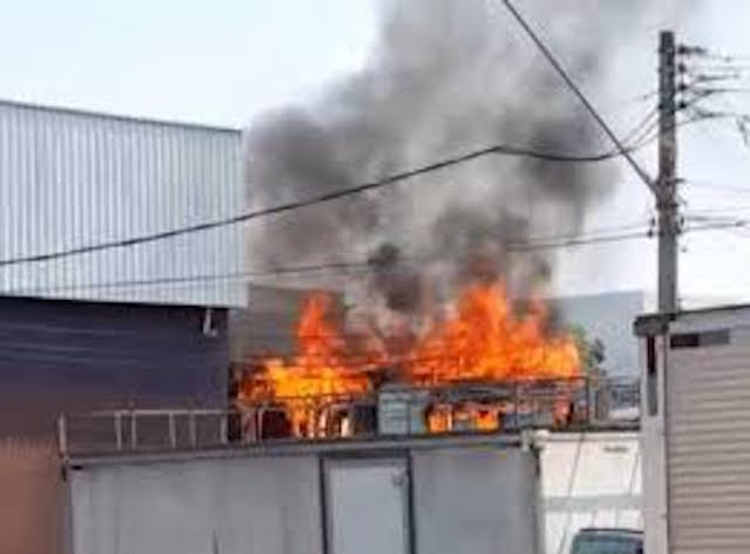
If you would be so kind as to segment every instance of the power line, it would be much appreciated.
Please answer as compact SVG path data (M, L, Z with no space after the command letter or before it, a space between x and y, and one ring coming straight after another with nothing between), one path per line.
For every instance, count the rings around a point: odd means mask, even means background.
M341 262L333 262L276 268L266 270L217 273L188 276L172 276L142 279L112 281L108 282L10 290L10 293L17 296L56 293L62 292L130 287L143 287L174 284L191 284L205 282L242 280L247 282L254 278L274 277L322 273L345 274L357 272L371 272L373 267L371 263L365 260L353 260ZM526 241L507 244L508 252L521 252L562 248L604 243L635 238L647 238L649 234L647 225L636 223L633 224L595 230L583 234L555 235L535 237ZM430 261L430 257L410 257L401 259L401 270L412 270L407 264L423 264Z
M699 226L687 228L687 231L706 231L727 229L736 228L742 228L746 227L750 224L750 220L741 218L704 218L703 220L705 223ZM698 217L698 221L702 220Z
M83 290L91 290L127 287L143 287L174 284L191 284L204 282L241 280L246 281L253 278L274 277L305 274L333 272L338 273L368 269L366 262L336 262L311 265L304 265L264 271L244 271L220 273L213 273L185 276L174 276L114 281L95 283L71 285L63 285L55 287L31 288L10 290L13 295L25 295Z
M559 75L578 98L604 131L616 147L617 151L624 157L639 177L653 193L658 195L657 187L653 180L638 163L607 123L562 66L551 51L531 27L510 0L500 0L524 30Z
M750 88L746 87L713 87L711 88L705 88L695 89L692 91L701 96L708 96L714 94L746 93L750 93Z
M538 243L524 247L510 248L511 251L524 251L553 249L578 246L616 242L632 239L650 238L651 234L651 230L643 230L638 232L625 233L606 236L586 238L585 237L551 241L547 243Z
M153 286L167 284L189 284L205 282L238 280L251 282L252 278L332 272L341 274L349 272L370 272L373 268L368 261L335 262L279 268L272 270L209 274L179 277L164 277L149 279L113 281L100 283L41 288L18 289L9 291L10 294L18 296L56 293L70 291L79 291L128 287ZM623 229L620 233L603 234L598 236L569 236L540 238L527 242L510 244L507 249L511 252L521 252L567 248L651 238L655 236L652 228L634 226L609 229L609 231ZM749 226L750 220L728 217L702 216L697 214L687 214L687 218L703 223L698 226L685 228L685 232L737 229ZM425 263L426 259L411 258L404 261ZM411 271L413 268L403 267L398 270Z
M684 119L675 123L675 128L679 128L698 123L712 121L727 119L735 119L737 115L726 112L712 112L701 110L685 119ZM637 147L631 150L634 152L655 141L660 136L658 131L644 138L638 143ZM655 125L651 125L648 130L651 131L657 126ZM665 127L668 129L671 127Z
M602 107L603 111L613 112L617 110L631 109L634 106L642 103L658 96L658 89L654 89L647 92L627 97L623 97L618 99L613 99L606 102Z
M143 284L159 284L165 282L182 282L266 276L270 277L288 274L300 274L314 272L360 270L369 272L373 269L371 263L366 261L351 261L293 267L281 268L273 270L240 272L232 274L220 274L135 281L123 281L83 286L88 287L128 286ZM588 236L584 235L580 236L541 237L527 242L512 243L506 246L509 252L524 252L537 250L554 249L639 239L653 238L654 232L650 226L634 225L609 229L610 231L621 230L623 232ZM707 224L697 227L687 228L685 232L744 227L750 224L750 220L737 218L704 218ZM407 258L406 261L423 264L428 258Z
M205 229L238 223L244 220L262 216L271 209L248 213L240 216L206 224L187 227L168 232L63 251L48 254L22 257L0 261L0 268L28 262L47 261L79 254L159 240L163 238L196 232ZM84 285L85 289L102 288L113 288L121 286L145 286L171 283L175 284L211 280L227 280L252 277L265 277L288 274L301 274L320 271L335 270L345 270L352 271L358 269L351 264L326 264L314 266L304 266L266 271L229 273L183 277L168 277ZM565 161L596 162L619 156L618 152L612 151L592 156L565 156L515 148L516 155L527 155L553 161ZM38 292L52 292L80 289L81 285L56 287L53 291L46 289L24 289L13 294L32 294ZM461 158L479 157L500 149L505 153L511 153L511 147L498 146L468 154ZM630 151L634 152L648 145L658 138L658 134L648 137L644 137L638 142L630 146ZM711 119L702 113L689 119L676 123L680 126ZM580 244L587 244L589 239L571 236L563 246L574 246ZM652 118L650 113L634 127L633 132ZM460 158L453 159L425 167L446 166ZM400 174L383 181L390 184L400 179L404 174ZM556 248L555 243L534 245L535 248ZM651 129L653 125L642 129L641 135ZM410 173L414 174L426 168L421 168ZM362 269L362 263L358 263L359 268ZM352 189L345 189L345 194Z
M639 132L637 137L633 137L633 144L630 148L630 152L636 152L646 146L656 141L659 137L659 131L656 129L658 125L658 121L652 121L649 125L645 127ZM697 113L675 123L674 127L678 128L706 121L726 118L735 116L725 114L701 113ZM678 111L686 109L688 107L683 105ZM664 128L668 130L672 127L669 126Z
M750 71L750 65L744 64L727 63L725 64L714 63L712 64L695 64L690 66L690 69L694 71L711 71L734 72L742 73L740 72Z
M657 122L655 121L658 115L658 105L649 110L642 120L641 120L630 130L626 134L622 140L627 144L639 144L641 140L648 136L650 132L655 126Z
M721 191L743 193L750 193L750 187L745 187L730 185L718 184L708 181L690 179L683 182L691 186L688 188L693 188L702 190L715 191Z
M616 146L617 150L593 155L570 155L546 152L509 145L495 145L417 168L392 175L378 180L324 194L319 196L258 210L248 212L227 218L186 226L179 228L145 235L70 248L48 253L23 256L0 260L0 267L4 267L26 263L42 262L118 248L133 246L167 239L179 236L237 224L259 218L299 209L362 193L409 180L421 175L438 171L491 155L508 155L528 157L550 162L598 162L620 156L624 156L652 191L654 186L650 178L631 155L631 150L621 142L548 50L509 1L504 0L505 4L523 26L557 70L602 127Z
M697 216L714 214L730 216L732 214L744 213L750 210L750 206L746 205L738 205L736 206L706 208L704 208L693 210L688 212L687 216Z
M621 152L611 151L590 155L573 155L548 152L508 145L494 145L399 173L380 179L306 199L248 212L227 218L187 226L151 234L71 248L48 253L23 256L0 260L0 267L48 261L107 250L154 242L180 236L238 224L252 220L296 210L385 187L423 175L435 172L492 155L501 155L527 157L549 162L596 163L620 156Z

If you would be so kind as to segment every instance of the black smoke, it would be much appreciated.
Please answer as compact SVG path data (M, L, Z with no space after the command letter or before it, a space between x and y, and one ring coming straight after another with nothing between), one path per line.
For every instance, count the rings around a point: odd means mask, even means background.
M323 98L306 106L289 107L265 115L248 130L246 165L249 195L256 207L267 207L294 200L311 198L495 143L518 145L546 152L577 154L601 153L610 147L593 121L498 2L479 0L399 0L386 3L378 41L366 69L332 85ZM580 232L587 212L611 190L616 164L556 163L529 158L495 156L420 177L397 186L296 211L252 225L251 256L256 265L268 268L352 260L369 254L370 282L392 310L408 313L421 311L426 269L435 267L445 290L465 280L506 278L517 296L548 281L555 261L549 252L522 247L537 236ZM564 64L586 90L594 90L609 78L608 56L625 41L644 1L557 0L543 3L545 9L530 11L548 42L561 51Z

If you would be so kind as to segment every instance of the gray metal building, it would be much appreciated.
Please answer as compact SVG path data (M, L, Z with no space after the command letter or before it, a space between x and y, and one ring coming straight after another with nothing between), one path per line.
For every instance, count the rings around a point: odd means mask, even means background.
M230 217L243 210L245 194L241 177L241 133L236 130L146 120L0 101L0 398L0 416L0 434L35 433L41 420L47 421L52 409L91 408L106 404L170 402L216 403L224 392L230 348L226 331L227 308L246 304L246 286L235 277L244 269L243 231L240 226L226 226L151 242L38 261L23 259L163 232Z
M246 305L246 286L235 277L245 269L242 228L234 225L142 244L38 261L20 260L144 236L231 217L244 210L245 193L241 177L241 133L236 130L146 120L0 101L0 484L5 502L0 502L0 554L20 552L45 554L58 552L61 544L59 468L53 441L56 413L127 406L217 405L225 398L229 355L227 309Z
M170 123L5 102L0 102L0 259L6 260L147 235L234 216L244 209L245 195L241 175L241 133L237 130ZM209 279L204 277L237 273L244 269L242 226L228 226L153 242L48 261L0 266L0 294L55 298L212 306L242 306L245 302L245 287L235 279ZM151 284L122 284L137 281Z
M40 299L0 298L0 437L8 436L36 438L53 436L56 414L132 406L147 407L182 406L218 406L225 400L229 360L229 343L225 311L212 312L207 320L205 308L150 305L102 303Z

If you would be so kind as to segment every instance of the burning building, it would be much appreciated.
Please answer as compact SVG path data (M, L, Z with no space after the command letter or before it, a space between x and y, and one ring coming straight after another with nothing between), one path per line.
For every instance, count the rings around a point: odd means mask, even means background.
M576 381L583 375L574 340L558 324L556 315L541 299L551 279L555 256L543 250L522 247L536 235L580 232L586 210L604 197L613 169L608 165L550 164L531 157L505 160L490 158L415 178L407 185L309 208L253 226L249 231L254 261L272 270L292 260L309 264L348 264L354 251L368 258L362 271L337 275L333 279L356 299L344 322L327 318L325 297L312 296L296 328L298 347L293 357L261 359L244 380L239 395L241 407L262 405L267 417L279 421L282 432L297 436L329 435L330 410L347 398L356 397L379 415L378 427L389 432L394 405L383 407L383 400L426 397L415 423L434 431L455 429L465 424L478 429L498 429L533 408L519 405L517 393L534 385L554 423L572 416ZM272 206L290 198L314 197L362 181L372 180L480 145L520 141L542 151L603 150L603 145L594 127L582 124L581 109L572 98L553 96L545 104L515 92L521 83L542 93L550 89L549 73L527 59L528 52L503 33L484 2L418 1L390 3L374 54L364 70L332 86L315 105L280 110L260 119L248 132L246 173L251 200L259 207ZM601 49L602 35L576 41L574 58L593 82L602 74L589 54L594 44ZM335 433L352 432L349 418L338 415L342 428ZM255 434L262 425L255 413L248 415ZM465 392L449 400L444 395L461 389Z
M368 261L360 270L330 277L356 299L344 322L327 319L325 297L312 296L297 326L298 347L293 357L261 359L242 381L239 406L262 406L263 416L248 414L252 433L262 433L264 416L276 421L281 433L305 437L329 434L330 420L340 421L338 433L352 432L350 418L329 413L342 399L357 397L379 415L381 430L389 410L381 404L386 392L395 398L427 396L418 418L431 431L450 430L466 424L480 430L498 429L528 413L545 412L553 423L573 418L583 370L573 338L560 326L556 312L540 300L553 283L555 252L535 247L535 237L574 236L583 230L586 213L605 197L616 170L612 165L556 162L540 156L502 158L496 155L416 177L399 186L312 206L253 225L248 232L254 262L272 270L294 263L349 266L355 253ZM559 94L548 68L533 62L531 50L516 41L485 1L414 0L389 3L374 52L363 70L334 84L312 104L281 109L262 117L249 129L246 144L246 178L251 201L259 208L277 205L291 198L312 198L491 144L523 144L535 152L566 155L606 151L607 145L573 96ZM601 86L606 76L602 53L614 45L609 27L575 36L564 25L555 31L566 35L570 68L591 86ZM638 16L638 10L618 10L617 28L624 31ZM446 401L445 394L461 389L466 393ZM544 398L544 410L528 406Z
M469 286L461 292L449 315L435 322L422 336L405 338L379 334L370 329L360 329L358 334L348 334L330 318L331 300L324 294L311 294L296 327L298 345L297 354L287 359L268 358L248 367L238 394L239 408L247 410L252 434L272 419L284 421L280 433L298 437L343 436L354 432L354 419L349 412L353 409L377 408L379 429L387 434L395 429L387 423L399 403L406 402L419 411L413 431L418 431L420 425L430 432L452 431L464 425L474 430L499 430L509 416L518 417L523 410L537 410L527 403L542 400L540 395L529 395L530 391L548 391L546 410L558 424L572 415L571 405L575 391L583 382L578 348L571 336L548 328L548 314L541 300L531 303L525 313L518 313L512 305L502 283ZM412 342L408 348L391 349L388 345Z
M147 451L157 456L131 473L71 458L73 438L88 418L60 417L60 449L69 475L73 548L79 552L238 551L250 544L265 552L326 552L332 538L344 536L352 552L364 552L363 540L412 518L420 543L404 542L405 532L395 533L402 550L383 548L379 552L532 552L535 539L538 463L525 438L494 433L510 428L567 423L577 417L584 368L572 337L559 325L555 312L541 300L554 275L555 254L539 248L535 237L573 236L582 231L587 211L605 196L615 171L612 165L553 162L532 156L482 159L412 179L406 184L255 221L247 228L254 268L283 275L290 265L349 267L358 259L361 270L334 276L356 300L354 310L339 314L328 295L311 294L296 325L295 350L252 359L236 391L237 414L222 410L120 409L97 415L92 449L105 443L117 457ZM571 155L605 152L606 145L573 98L559 94L556 83L481 0L390 1L374 55L360 72L335 85L313 105L278 110L259 119L247 133L245 166L250 204L262 209L317 197L490 144L521 145L536 152ZM131 162L144 164L128 174L149 177L124 185L116 168L111 183L142 192L151 215L141 233L158 232L160 197L148 202L153 182L181 183L179 176L195 176L165 204L190 214L197 205L202 220L235 218L243 201L234 194L234 156L240 147L240 134L95 117L106 129L84 138L79 133L98 127L88 120L74 133L47 133L33 141L27 129L20 137L40 147L34 159L72 159L81 149L58 155L63 145L89 146L106 160L69 166L59 172L96 186L123 157L111 154L134 137ZM209 293L199 277L218 258L217 274L234 275L244 270L235 226L190 236L192 248L159 250L160 242L145 246L131 266L115 256L91 256L99 285L131 275L147 280L160 278L165 265L184 270L175 278L186 287L149 287L149 302L197 305L200 323L170 334L171 344L201 346L190 333L199 334L222 354L227 343L216 340L215 313L244 302L244 287ZM556 39L565 39L568 65L590 87L603 81L607 48L623 38L608 25L595 25L580 33L576 14L553 24ZM225 448L239 412L241 438L248 440L364 437L376 433L384 440L249 446L249 462L184 462L183 449L220 446L220 458L244 457L243 450ZM10 290L41 284L47 290L65 288L68 265L55 264L6 270ZM228 201L191 202L208 182L192 164L208 151L220 156L206 166L217 170ZM123 207L109 205L95 212L107 238L142 234L131 226L148 210L130 209L134 217L107 217ZM80 218L59 218L75 227L42 235L31 247L43 251L59 246L46 240L78 236ZM493 436L429 437L388 440L385 435L428 433L440 435L463 430L493 432ZM629 5L613 14L618 30L627 29L638 13ZM507 528L523 534L514 548L499 531L498 514L507 512ZM44 111L36 116L51 124L88 115ZM73 270L74 291L85 290L91 267ZM3 105L12 124L24 120L31 110ZM135 292L129 289L97 300L132 302ZM361 497L358 485L366 474L378 476L367 488L375 497ZM45 224L69 198L38 211ZM372 525L371 506L386 516ZM174 217L169 228L193 223ZM574 13L592 14L576 0ZM110 197L124 201L127 195L117 188ZM163 459L174 456L180 461L177 470ZM180 136L173 147L166 143L171 132ZM219 378L209 392L226 390ZM383 468L383 452L395 461ZM371 457L363 473L357 462ZM17 151L3 144L7 158ZM204 421L214 434L206 440ZM299 519L287 517L300 506ZM32 525L26 536L40 536Z

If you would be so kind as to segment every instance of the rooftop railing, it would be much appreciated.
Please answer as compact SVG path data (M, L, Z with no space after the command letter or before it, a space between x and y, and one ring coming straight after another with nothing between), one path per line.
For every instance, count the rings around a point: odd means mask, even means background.
M225 448L282 441L357 440L399 436L421 436L429 434L509 433L542 428L564 431L581 431L601 429L636 429L639 424L640 388L637 380L629 378L596 378L455 384L451 386L425 387L383 386L376 392L358 395L325 395L245 403L239 402L230 409L125 409L61 415L58 420L58 440L62 455L107 454Z

